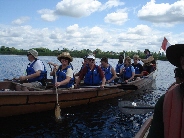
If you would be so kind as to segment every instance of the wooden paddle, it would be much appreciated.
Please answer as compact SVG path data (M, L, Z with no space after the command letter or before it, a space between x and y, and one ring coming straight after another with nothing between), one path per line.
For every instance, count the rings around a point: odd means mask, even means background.
M152 112L154 110L154 106L147 105L143 103L137 102L138 103L127 101L120 101L118 104L119 107L121 112L125 114L144 114L150 112Z
M136 90L139 88L137 86L133 85L127 85L124 83L120 85L105 85L104 88L117 88L125 90ZM100 88L100 86L90 86L83 85L79 86L79 88Z
M56 102L57 101L55 109L55 117L57 121L60 120L61 120L61 113L60 115L61 111L60 106L58 102L58 91L57 90L58 90L56 86ZM55 84L57 82L57 78L56 71L55 72Z
M127 90L137 90L139 88L137 86L133 85L125 85L127 84L123 85L123 84L120 86L116 86L120 89Z

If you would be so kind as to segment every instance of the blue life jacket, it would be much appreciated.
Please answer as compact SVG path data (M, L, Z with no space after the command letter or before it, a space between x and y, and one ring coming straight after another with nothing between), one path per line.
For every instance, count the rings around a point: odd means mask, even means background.
M135 66L137 67L134 67L135 71L135 74L141 74L139 67ZM139 63L138 62L138 64L139 64Z
M100 85L102 80L99 73L98 68L98 67L96 64L94 70L90 70L90 67L89 66L85 66L87 67L87 71L84 79L84 83L87 85Z
M44 71L41 71L40 76L37 77L32 79L28 79L28 82L33 82L38 81L42 83L43 86L44 80L48 79L47 78L47 72L44 64L43 63L44 67ZM33 67L33 66L37 60L38 60L40 59L35 59L35 61L31 64L29 63L26 70L27 75L30 75L36 73Z
M110 80L113 76L112 71L111 73L111 68L112 66L110 64L108 68L101 67L101 68L105 75L106 81ZM112 80L112 82L113 82L113 81Z
M124 63L120 63L122 64L118 63L116 66L116 73L120 73L120 69L123 64L124 66Z
M57 82L60 82L66 79L66 73L68 68L73 68L69 65L63 70L61 70L62 66L63 65L60 65L56 73L57 77ZM72 87L72 86L74 83L74 78L75 77L71 78L68 84L59 86L59 88L68 88ZM55 83L55 75L53 78L53 82Z
M128 79L132 77L132 70L131 69L132 65L128 66L129 67L125 66L124 77L126 79Z

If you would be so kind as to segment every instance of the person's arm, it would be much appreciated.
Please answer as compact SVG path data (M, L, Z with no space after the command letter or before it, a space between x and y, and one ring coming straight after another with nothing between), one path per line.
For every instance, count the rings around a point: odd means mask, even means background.
M80 71L74 75L75 76L79 76L80 72Z
M57 87L68 84L70 82L71 78L72 77L66 76L66 79L60 82L56 82L55 85Z
M81 68L78 73L77 73L73 76L79 76L83 68L81 66Z
M37 77L40 76L41 71L39 71L41 70L37 71L33 74L25 76L21 76L20 75L19 80L24 81L22 80L32 79Z
M154 112L153 119L151 123L151 126L149 131L148 136L147 138L164 138L164 130L163 115L163 106L165 94L161 96L157 102L155 106Z
M87 67L84 67L81 71L80 75L79 76L76 81L75 86L74 84L74 88L78 88L78 86L80 82L84 77L87 71Z
M102 85L101 83L100 87L104 88L105 84L106 81L105 76L101 68L101 67L98 66L98 68L99 74L102 80Z
M50 71L50 76L55 76L55 72L57 71L59 67L57 65L56 68L55 66L51 72Z
M146 59L141 59L142 62L146 63L150 62L154 60L153 56L150 56Z
M109 80L107 81L108 83L112 81L117 78L116 72L115 71L113 67L111 67L111 72L113 75L113 77Z
M124 73L124 68L125 68L123 64L120 69L119 77L120 76Z
M57 64L50 62L47 63L55 67L58 66Z
M34 64L33 66L35 73L25 76L21 76L20 75L19 80L24 81L22 80L32 79L37 77L40 76L41 71L45 70L44 69L44 66L42 62L39 60L37 60Z
M76 81L76 84L74 84L74 88L78 88L79 84L81 80L79 76Z
M104 76L102 79L102 84L99 86L102 88L104 88L106 80Z

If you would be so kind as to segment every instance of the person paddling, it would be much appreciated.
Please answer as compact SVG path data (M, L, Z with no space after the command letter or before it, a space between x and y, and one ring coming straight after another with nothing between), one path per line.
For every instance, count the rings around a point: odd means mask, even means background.
M97 65L95 65L95 59L94 55L88 55L87 59L88 61L88 66L85 66L82 70L77 80L76 81L75 88L78 88L79 84L81 81L82 80L84 79L84 85L95 86L99 86L99 84L101 88L104 88L106 80L103 72L101 68L102 67L100 67Z
M64 88L72 88L74 84L74 76L72 68L69 63L73 61L73 59L68 52L62 52L62 54L58 55L57 59L61 62L61 64L58 68L58 66L54 67L53 71L51 72L50 73L51 76L54 76L53 79L53 81L55 85L55 87ZM55 77L57 77L57 82L55 82ZM56 75L58 76L55 76L55 72L56 72Z
M162 137L169 138L184 138L184 44L175 44L167 48L166 52L166 56L169 62L178 68L175 73L175 77L179 78L179 82L178 79L175 84L169 88L169 90L163 95L161 97L158 101L155 106L153 118L148 136L148 138L164 138Z
M138 58L144 63L143 68L143 70L148 72L149 73L153 72L155 70L155 66L156 64L155 60L153 56L148 49L145 49L144 54L146 55L145 58L146 59L142 59Z
M27 82L22 84L24 85L20 86L22 85L16 85L16 90L21 91L21 90L26 91L30 91L26 88L28 87L45 88L42 86L46 86L47 73L46 68L42 61L38 59L38 52L36 50L32 49L30 49L27 54L28 59L30 62L27 67L26 71L27 75L25 76L21 76L18 78L20 81ZM21 87L23 86L25 86L25 87Z
M143 75L143 66L139 63L138 62L139 56L138 55L134 55L133 57L133 61L134 61L132 64L133 68L134 66L135 72L135 79L138 77L142 77Z
M108 62L108 58L106 57L102 57L101 61L101 65L100 65L102 70L104 73L106 79L106 83L114 83L114 79L118 78L117 77L116 73L114 69Z
M123 81L127 82L132 81L133 77L134 79L135 74L135 70L133 66L131 64L131 59L129 56L125 58L125 65L121 67L120 74L121 78L122 76Z

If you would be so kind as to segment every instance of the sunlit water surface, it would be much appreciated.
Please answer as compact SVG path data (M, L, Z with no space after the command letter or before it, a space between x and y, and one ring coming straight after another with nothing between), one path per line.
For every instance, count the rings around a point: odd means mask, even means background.
M4 137L27 138L32 137L43 138L55 138L68 137L73 138L80 137L109 138L114 137L121 138L130 138L134 137L146 119L151 116L153 112L149 112L145 114L123 114L120 109L118 105L119 102L126 100L133 102L140 102L151 105L155 105L156 102L161 95L165 93L167 89L174 81L174 67L167 61L157 61L157 66L158 70L156 80L148 86L129 95L108 100L106 100L86 105L79 106L63 109L61 113L63 118L63 120L59 123L55 121L54 111L55 110L41 113L37 113L12 117L0 118L0 137ZM4 55L0 55L0 82L4 79L11 79L25 74L25 70L28 63L27 56ZM55 63L59 64L57 58L53 56L48 57L46 56L42 56L38 57L43 61L48 71L48 79L49 77L49 73L52 69L48 66L47 62L51 61ZM83 58L74 58L72 64L74 68L74 72L78 72L82 64ZM114 67L116 66L118 59L109 59L109 63ZM96 59L97 64L99 64L100 59Z

